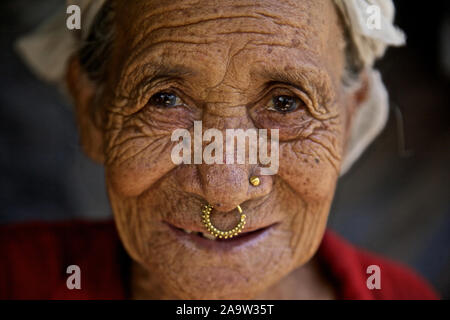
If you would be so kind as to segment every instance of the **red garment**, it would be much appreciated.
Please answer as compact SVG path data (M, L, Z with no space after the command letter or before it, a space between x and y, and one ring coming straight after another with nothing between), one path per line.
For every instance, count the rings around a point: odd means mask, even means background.
M127 279L129 259L122 246L112 222L72 222L68 223L32 223L0 226L0 299L122 299L128 296ZM341 299L437 299L437 295L420 277L408 269L398 264L357 249L330 231L327 231L317 254L325 271L333 282ZM66 272L68 265L78 265L81 270L81 290L68 290L65 282L69 276ZM366 270L368 265L378 265L381 269L381 289L368 290L366 283L368 276Z

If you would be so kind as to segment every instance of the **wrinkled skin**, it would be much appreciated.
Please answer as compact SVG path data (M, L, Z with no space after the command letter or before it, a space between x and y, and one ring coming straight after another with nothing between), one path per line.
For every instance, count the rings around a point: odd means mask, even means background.
M333 289L322 276L313 257L322 238L340 169L352 116L362 92L344 90L341 81L345 64L343 27L331 0L259 1L180 1L116 1L118 31L111 54L106 81L100 84L90 82L74 57L69 69L68 82L76 102L83 145L88 154L105 165L108 191L121 239L134 262L132 290L135 298L333 298ZM256 187L249 185L249 177L258 173L257 165L174 165L170 157L172 147L171 132L178 128L192 128L194 120L203 120L203 129L250 128L278 128L280 132L280 166L276 176L261 176L261 185ZM226 230L236 223L236 206L240 204L247 215L247 231L275 224L265 237L236 248L206 248L189 241L181 241L165 222L184 229L203 231L200 208L205 203L215 204L215 225ZM268 100L281 94L299 97L303 103L297 110L284 114L267 109ZM169 88L183 101L183 106L164 109L147 103L151 95ZM167 76L149 81L159 73Z

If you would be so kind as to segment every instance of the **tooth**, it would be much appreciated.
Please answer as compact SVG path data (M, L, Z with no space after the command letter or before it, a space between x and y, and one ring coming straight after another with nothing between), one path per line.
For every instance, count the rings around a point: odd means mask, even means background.
M192 232L192 231L184 229L183 230L183 231L189 234Z
M211 240L216 240L216 236L215 238L212 234L208 233L205 233L203 232L201 233L203 237Z

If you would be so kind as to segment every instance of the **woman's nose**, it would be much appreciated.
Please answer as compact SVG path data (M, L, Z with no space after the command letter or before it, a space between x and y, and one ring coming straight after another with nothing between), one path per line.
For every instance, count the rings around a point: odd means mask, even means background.
M235 209L239 205L249 200L261 197L271 192L273 180L271 176L262 176L259 174L258 159L250 161L250 152L249 148L250 142L243 139L243 146L238 146L240 139L236 139L229 149L228 142L235 139L228 139L228 128L242 130L240 134L249 129L256 130L250 120L245 117L225 117L207 112L203 117L202 128L198 130L201 134L205 133L208 129L214 129L219 135L214 138L214 141L222 142L222 147L215 151L216 155L223 154L219 162L204 161L204 159L199 163L184 168L178 171L181 185L184 190L201 196L206 202L213 206L215 210L223 212L229 212ZM238 160L238 149L241 147L246 151L242 154L245 159ZM207 139L202 141L202 149L200 153L208 146L211 141ZM259 184L251 183L251 179L254 175L259 177ZM257 136L253 137L257 140Z
M227 212L234 209L249 198L248 192L249 186L249 169L247 165L233 164L211 164L213 165L201 164L199 168L203 196L208 203L214 206L217 211Z
M271 192L273 184L273 176L261 175L260 169L257 164L251 164L247 163L241 164L236 163L230 164L208 164L204 163L200 164L182 165L175 171L177 185L185 192L194 194L203 198L204 202L213 205L215 210L223 212L229 212L235 209L244 202L263 197Z

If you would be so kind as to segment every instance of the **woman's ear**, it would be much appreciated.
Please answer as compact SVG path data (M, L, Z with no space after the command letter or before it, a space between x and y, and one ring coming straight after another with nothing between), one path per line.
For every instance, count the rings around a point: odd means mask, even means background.
M93 160L100 163L104 163L103 139L102 120L100 107L96 103L96 94L98 91L98 86L90 79L80 64L78 56L74 55L69 59L66 77L67 86L74 102L79 133L82 147L85 153Z
M369 87L369 80L368 75L366 70L363 70L359 75L357 84L353 85L352 87L347 89L347 114L346 129L346 133L347 139L350 133L351 129L354 122L356 113L367 99L369 95L370 88Z
M341 167L341 175L345 173L367 147L383 129L387 121L389 112L389 98L386 89L383 84L380 73L375 70L366 70L361 76L358 85L353 88L347 89L346 100L348 109L349 107L347 126L347 136L345 148L345 153Z

